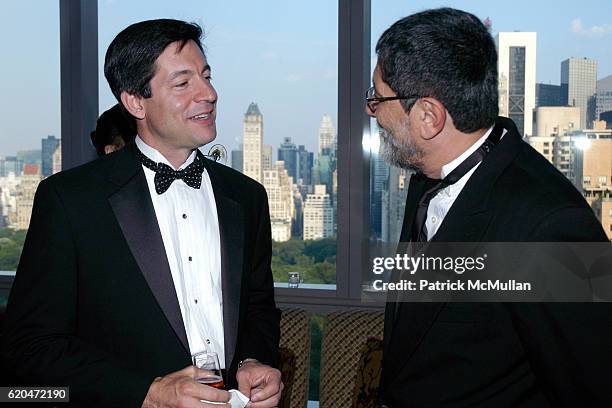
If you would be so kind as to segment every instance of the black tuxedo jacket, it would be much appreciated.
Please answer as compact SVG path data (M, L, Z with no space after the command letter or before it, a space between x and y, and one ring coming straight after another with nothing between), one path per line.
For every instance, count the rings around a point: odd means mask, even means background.
M388 407L589 407L612 406L612 381L609 373L612 366L612 308L607 304L529 303L409 303L389 304L386 308L381 399ZM605 241L606 237L592 210L572 184L540 155L521 139L513 123L504 117L497 122L508 131L473 174L449 211L433 240L443 242L576 242ZM425 185L423 177L416 176L410 182L401 241L409 241L417 204Z
M128 145L125 149L80 167L57 174L41 182L36 194L31 222L7 308L3 346L4 355L16 374L16 381L32 385L68 385L73 406L139 407L155 377L182 369L191 364L187 338L168 263L145 177L133 145ZM271 242L270 222L266 193L261 185L228 167L206 160L206 168L210 176L216 202L220 231L225 355L228 372L226 381L234 387L238 361L247 358L254 358L273 366L277 364L280 313L275 306L272 275L270 270Z

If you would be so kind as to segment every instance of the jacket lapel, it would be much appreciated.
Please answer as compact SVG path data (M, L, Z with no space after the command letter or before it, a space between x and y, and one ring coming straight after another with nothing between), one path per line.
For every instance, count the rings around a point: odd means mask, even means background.
M205 159L205 166L210 177L215 197L220 234L223 311L223 324L224 328L226 368L229 368L234 357L237 341L243 271L244 235L244 213L240 204L233 199L229 193L232 186L226 184L215 167L220 165Z
M144 173L135 153L134 145L130 145L117 154L117 163L112 172L109 179L114 187L110 193L108 199L130 249L147 283L164 314L188 354L189 346L175 289L162 238Z

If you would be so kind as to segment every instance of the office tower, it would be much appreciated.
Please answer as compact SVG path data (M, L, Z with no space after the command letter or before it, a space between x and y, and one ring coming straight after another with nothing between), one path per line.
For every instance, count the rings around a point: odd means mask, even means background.
M16 176L14 172L10 172L7 176L0 176L0 224L3 226L9 226L13 223L16 223L16 212L17 202L16 200L17 188L20 182L20 178Z
M37 165L40 170L41 164L41 150L35 149L31 150L21 150L17 152L17 160L21 162L23 166L27 164L32 164Z
M278 154L277 158L285 163L285 167L288 173L293 179L297 184L299 171L298 168L298 150L295 144L292 142L290 137L285 137L283 141L278 150Z
M499 114L511 118L516 124L520 134L525 135L533 135L532 128L532 117L535 106L536 76L536 32L500 32L496 38L498 53L499 105Z
M263 167L262 163L263 153L263 117L256 103L252 102L249 106L243 120L243 172L244 174L261 183L263 176Z
M314 193L308 194L304 206L304 229L303 227L304 240L311 240L327 238L333 236L333 210L330 197L326 192L326 185L314 185Z
M313 152L309 152L306 150L304 145L298 145L298 176L297 174L298 185L301 179L301 185L308 186L312 185L312 171L314 164L314 156Z
M240 144L240 146L238 150L232 150L231 153L231 167L236 170L242 173L243 173L243 144Z
M596 112L595 119L598 120L606 120L600 116L605 112L612 111L612 75L609 76L597 81L596 88Z
M561 89L561 85L556 85L537 83L536 86L536 98L535 107L546 106L562 106Z
M300 239L303 239L303 216L304 206L303 197L301 192L297 185L294 184L294 189L293 193L294 201L295 214L294 219L292 223L292 237Z
M23 166L23 161L15 156L6 156L4 157L0 157L0 177L7 177L11 174L18 176L22 174Z
M324 184L326 187L326 191L332 192L333 182L332 177L333 173L336 169L335 164L335 158L330 148L323 148L315 160L312 173L313 184Z
M592 127L592 122L595 118L597 74L597 61L585 58L570 58L561 62L561 75L562 101L563 105L579 107L581 111L580 129L586 129Z
M571 169L574 183L578 189L582 191L583 195L594 211L609 239L612 239L612 129L604 129L602 130L587 130L571 132L572 146Z
M272 146L268 145L264 145L262 151L262 170L268 170L272 169L273 160L272 159L273 151Z
M384 185L388 180L389 176L389 165L377 154L373 154L371 162L370 202L370 234L376 238L381 239L382 237L382 196Z
M612 129L612 110L608 111L607 111L600 113L600 120L602 120L606 122L606 126L608 129Z
M565 134L565 133L579 129L580 115L580 109L576 107L557 106L559 107L539 107L535 109L534 117L535 127L534 135L539 136L556 136Z
M263 171L263 184L267 192L271 223L272 237L273 241L282 242L287 241L291 239L292 225L292 221L295 215L293 179L288 174L283 161L277 161L273 169L268 169Z
M331 116L327 114L323 115L319 130L319 154L326 148L335 153L336 147L336 136L335 129L332 122Z
M60 140L53 135L49 135L41 140L41 174L43 177L47 177L53 174L53 155L60 144Z
M16 189L16 223L11 226L15 229L22 230L26 230L29 226L32 210L35 192L42 178L39 166L34 164L26 164L24 167L23 173L19 178L19 184Z
M382 201L381 218L381 239L385 242L397 243L399 241L405 210L406 198L409 184L410 174L405 170L391 165L389 168L389 175L384 184L381 201Z
M52 174L56 174L62 170L62 158L61 147L61 143L59 143L52 156Z

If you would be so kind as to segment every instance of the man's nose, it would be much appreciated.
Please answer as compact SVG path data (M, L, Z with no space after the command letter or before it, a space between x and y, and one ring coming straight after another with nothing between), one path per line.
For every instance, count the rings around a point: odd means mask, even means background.
M216 91L213 86L208 79L202 78L198 83L198 88L196 93L194 96L194 102L202 102L215 103L217 100L217 95Z

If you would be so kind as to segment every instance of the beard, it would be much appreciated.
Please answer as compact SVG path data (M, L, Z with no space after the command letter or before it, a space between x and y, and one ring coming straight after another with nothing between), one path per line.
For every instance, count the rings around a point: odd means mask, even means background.
M381 125L377 123L381 140L380 155L388 164L415 172L422 172L424 152L422 148L418 147L409 137L403 137L397 135L399 134L408 136L409 128L408 123L402 123L398 130L385 129Z

